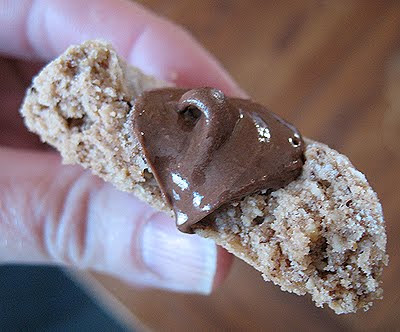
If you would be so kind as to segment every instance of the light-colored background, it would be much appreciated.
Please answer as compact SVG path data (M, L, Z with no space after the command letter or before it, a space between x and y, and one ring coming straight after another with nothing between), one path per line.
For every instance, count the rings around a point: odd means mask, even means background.
M140 1L155 11L186 27L209 50L219 59L238 82L254 99L268 106L275 112L297 125L304 135L321 141L349 156L355 165L365 173L381 199L387 223L390 264L384 273L384 300L376 302L372 309L366 313L337 316L330 310L316 308L308 297L300 297L282 292L275 286L262 280L260 274L240 261L236 261L227 282L210 297L182 295L158 291L138 291L108 277L96 276L125 307L152 330L191 330L270 330L283 329L301 331L321 330L330 331L372 329L389 330L400 329L400 269L399 252L400 122L400 1L352 1L348 0L326 1L299 1L167 0Z

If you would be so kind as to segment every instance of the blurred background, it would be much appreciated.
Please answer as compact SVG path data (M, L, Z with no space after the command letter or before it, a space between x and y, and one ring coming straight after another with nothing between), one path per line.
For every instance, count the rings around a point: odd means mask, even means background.
M0 266L0 331L33 331L50 332L57 331L61 332L74 331L104 331L115 332L132 331L130 327L137 324L128 324L119 314L113 315L106 304L102 305L102 300L93 295L93 288L88 293L69 274L58 268L47 266Z
M267 1L259 0L238 1L230 0L141 0L145 6L187 28L227 69L242 87L253 98L296 125L305 136L324 142L348 156L357 168L364 172L381 199L387 224L390 263L384 272L384 300L378 302L366 313L337 316L330 310L316 308L308 297L300 297L282 292L274 284L264 282L259 273L237 259L227 282L210 297L176 294L159 291L138 291L112 278L98 275L73 276L83 288L71 284L72 302L91 307L91 322L104 322L103 328L93 329L110 331L130 327L137 330L178 331L227 330L231 331L274 330L318 331L381 330L400 330L400 291L398 284L400 273L399 247L400 147L400 1L338 0ZM41 294L41 282L28 286L26 298L35 294ZM0 278L1 313L11 295L1 292L2 282ZM69 277L55 275L52 282L69 283ZM81 290L87 289L93 301ZM81 314L82 327L86 326ZM51 283L44 277L43 282Z

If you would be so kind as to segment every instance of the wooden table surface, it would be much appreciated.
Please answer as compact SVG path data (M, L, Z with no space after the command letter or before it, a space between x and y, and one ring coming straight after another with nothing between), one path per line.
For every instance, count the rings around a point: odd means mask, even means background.
M309 297L302 297L282 292L274 285L263 281L260 274L239 260L235 261L233 270L225 284L210 297L176 294L159 291L138 291L108 277L95 276L125 307L151 329L183 331L190 330L225 330L236 331L265 330L328 331L377 329L382 330L400 330L400 268L399 251L400 215L399 211L400 159L400 1L360 1L342 0L299 1L167 0L142 0L146 6L184 26L211 52L216 56L239 83L253 98L295 124L305 136L324 142L350 157L355 166L365 173L382 201L387 225L390 264L384 271L384 300L376 302L369 312L338 316L328 309L315 308Z

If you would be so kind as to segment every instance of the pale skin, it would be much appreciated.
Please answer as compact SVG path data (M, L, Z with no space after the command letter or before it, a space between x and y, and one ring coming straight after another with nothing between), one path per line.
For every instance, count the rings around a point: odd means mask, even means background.
M32 77L43 64L60 54L71 44L76 44L88 39L99 38L109 40L127 61L148 73L181 86L211 86L221 89L228 95L241 96L245 95L217 62L184 30L134 3L122 0L65 0L0 0L0 101L0 263L60 264L114 275L137 287L147 286L187 292L209 293L213 288L221 283L228 273L233 258L222 249L213 249L215 245L194 235L186 235L177 231L172 220L154 210L131 195L120 192L77 166L62 166L60 156L26 130L18 111L25 91ZM164 238L176 259L165 262L163 256L143 247L157 242L154 233ZM188 257L180 258L174 244L183 244ZM192 264L197 267L187 270L185 277L177 274ZM195 269L211 271L194 275ZM208 263L199 262L209 254ZM143 231L150 229L151 233Z

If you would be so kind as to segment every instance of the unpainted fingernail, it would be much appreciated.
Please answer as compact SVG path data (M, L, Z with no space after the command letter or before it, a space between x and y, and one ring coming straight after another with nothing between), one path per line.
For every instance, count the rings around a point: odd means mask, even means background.
M186 234L178 231L173 221L160 212L152 216L150 221L144 226L142 242L142 257L145 264L149 270L159 276L157 287L174 291L207 294L211 292L216 271L217 255L217 249L214 241L190 234Z

